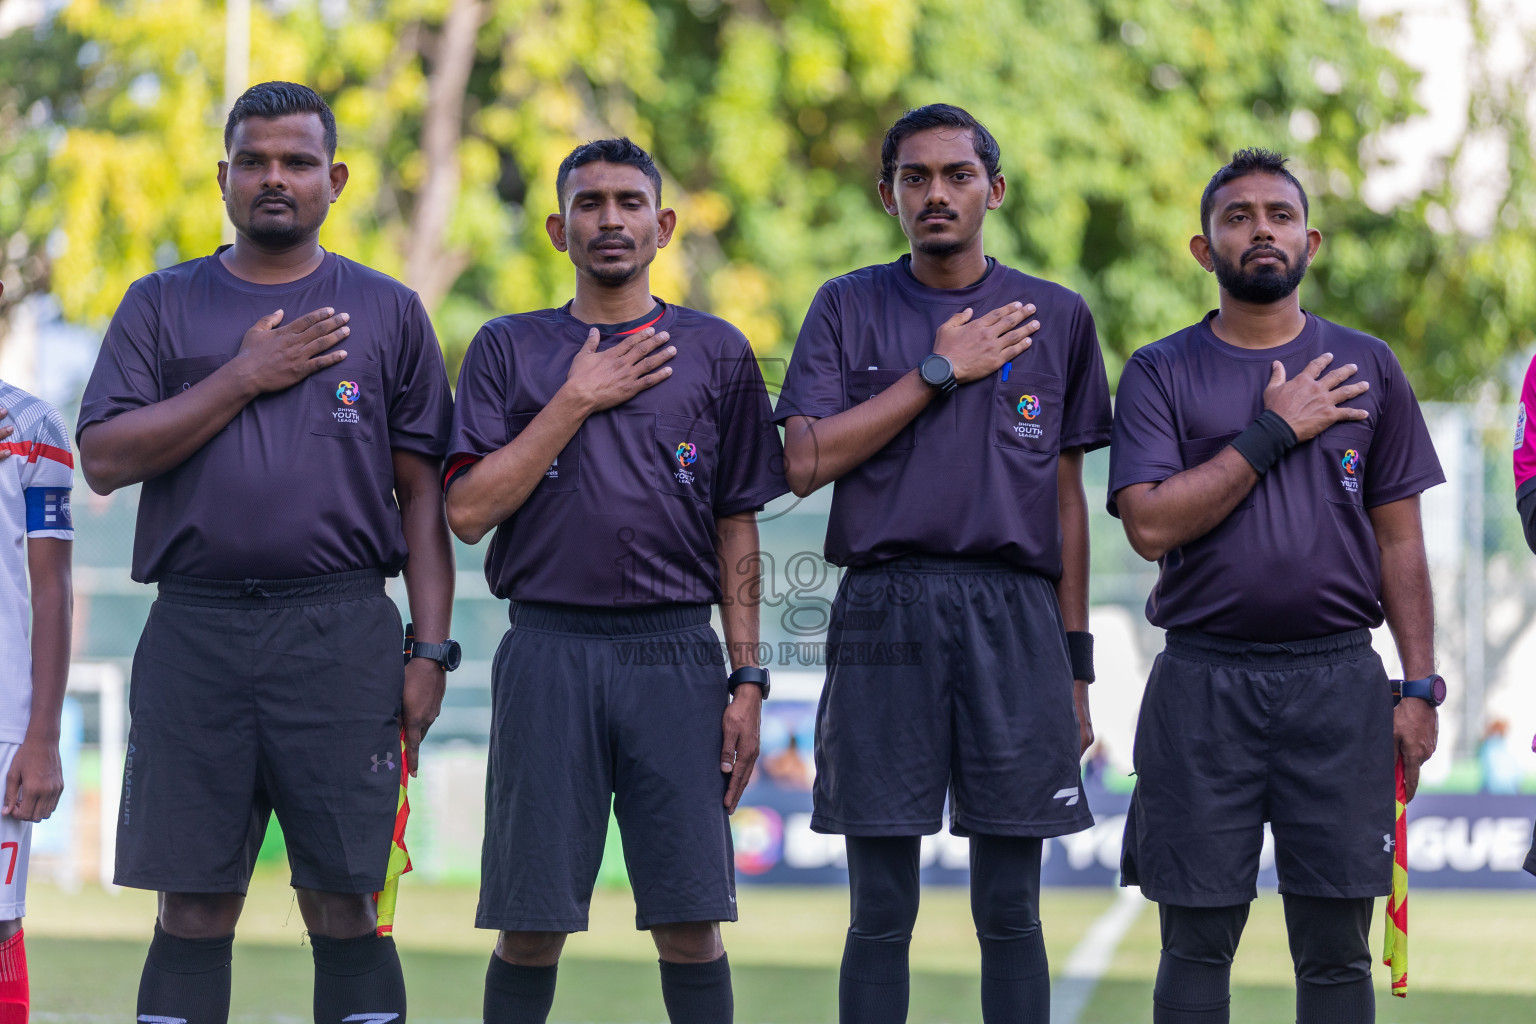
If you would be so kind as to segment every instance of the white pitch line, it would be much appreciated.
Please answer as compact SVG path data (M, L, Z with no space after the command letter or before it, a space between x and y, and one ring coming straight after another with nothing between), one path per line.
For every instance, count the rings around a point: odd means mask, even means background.
M1123 887L1115 901L1090 927L1073 951L1053 988L1051 1024L1076 1024L1091 999L1099 980L1109 968L1119 944L1142 911L1147 901L1141 895L1139 887Z

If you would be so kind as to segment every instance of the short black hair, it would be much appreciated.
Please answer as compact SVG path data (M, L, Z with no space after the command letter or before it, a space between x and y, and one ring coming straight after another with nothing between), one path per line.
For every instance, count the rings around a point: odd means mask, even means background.
M560 164L556 178L557 202L561 210L565 207L565 190L568 179L573 170L586 164L597 162L605 162L632 166L642 171L651 182L655 193L655 201L660 207L662 188L661 176L650 154L626 137L618 137L587 142L575 148Z
M1289 181L1297 190L1300 195L1305 223L1309 211L1307 194L1299 180L1286 168L1287 158L1278 152L1256 147L1241 149L1232 155L1231 161L1216 172L1207 185L1201 198L1200 217L1203 234L1209 236L1211 215L1214 211L1215 193L1226 184L1241 177L1259 173L1277 176Z
M880 180L888 184L894 181L898 146L903 140L920 131L943 127L965 129L971 132L975 152L985 168L990 179L995 179L1000 173L1000 149L994 137L976 118L962 108L947 103L934 103L908 110L888 130L882 143Z
M315 91L304 85L289 82L273 81L253 85L241 95L230 109L224 131L224 144L227 155L237 125L249 118L276 118L298 114L313 113L319 117L324 131L324 141L328 158L334 160L337 144L337 130L334 115L326 103Z

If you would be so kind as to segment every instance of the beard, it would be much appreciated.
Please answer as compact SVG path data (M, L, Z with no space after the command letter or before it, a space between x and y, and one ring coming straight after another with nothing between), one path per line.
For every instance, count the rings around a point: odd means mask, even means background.
M590 265L586 268L590 277L600 284L611 287L616 287L624 284L636 277L644 268L645 264L637 263L626 266L602 266Z
M1291 295L1299 286L1308 269L1304 256L1288 253L1271 246L1254 246L1245 252L1236 263L1225 260L1213 247L1211 254L1215 275L1221 288L1237 300L1258 305L1273 304ZM1270 250L1281 253L1286 262L1283 266L1261 265L1249 271L1243 268L1243 259L1256 250Z
M631 238L621 233L605 232L583 245L581 250L588 254L584 268L588 275L599 284L610 287L618 287L628 282L645 270L656 255L656 248L651 248L647 257L639 239ZM612 242L622 242L635 257L634 262L627 265L600 262L596 249L599 245Z
M318 224L307 225L295 222L288 225L267 225L260 227L248 226L245 233L250 240L263 248L272 249L285 249L296 245L318 228Z
M964 250L967 246L969 240L955 237L952 233L947 237L934 237L926 235L923 222L919 221L914 227L913 250L935 258L944 259ZM960 217L955 211L949 209L946 220L952 229ZM930 211L923 211L925 216Z
M276 250L289 248L298 244L307 237L317 232L324 220L324 212L315 220L307 222L300 219L298 207L296 203L291 207L294 217L286 224L269 220L255 224L254 210L243 225L233 216L234 210L230 209L232 223L249 239L261 248Z
M920 241L915 245L915 249L923 254L939 258L945 258L955 254L965 248L965 243L953 240Z

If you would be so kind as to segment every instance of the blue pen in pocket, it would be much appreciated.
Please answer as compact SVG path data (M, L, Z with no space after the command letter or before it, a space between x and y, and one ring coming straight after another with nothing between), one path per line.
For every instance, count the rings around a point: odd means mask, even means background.
M1001 368L1000 377L1000 382L1007 382L1010 375L1012 362L1010 361L1004 363Z

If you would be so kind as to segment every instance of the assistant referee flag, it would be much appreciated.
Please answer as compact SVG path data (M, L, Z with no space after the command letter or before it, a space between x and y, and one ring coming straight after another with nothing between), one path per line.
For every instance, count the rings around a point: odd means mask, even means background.
M396 818L393 830L385 884L383 890L375 894L377 921L376 934L381 937L392 933L400 876L413 869L404 842L404 834L410 811L407 793L409 774L405 756L405 738L402 730L401 745L400 780Z
M1393 843L1392 891L1387 906L1383 963L1389 967L1392 995L1400 997L1407 997L1408 938L1407 893L1408 886L1406 828L1406 795L1402 759L1398 758L1396 765L1396 813Z

